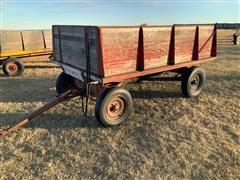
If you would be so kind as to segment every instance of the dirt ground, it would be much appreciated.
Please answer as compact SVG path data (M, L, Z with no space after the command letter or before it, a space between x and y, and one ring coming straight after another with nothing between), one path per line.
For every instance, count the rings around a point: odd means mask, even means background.
M0 137L0 179L31 179L44 177L54 179L80 179L104 178L125 179L159 179L163 178L220 179L236 179L240 178L240 46L232 45L231 38L233 30L219 30L218 53L219 57L217 61L204 64L203 66L207 74L207 81L203 93L196 99L187 99L182 96L180 88L180 82L159 80L158 78L140 83L131 82L125 86L131 93L134 99L134 111L128 121L116 128L103 128L94 117L94 103L90 102L90 117L83 117L81 110L81 104L79 99L74 100L58 105L16 132L4 137ZM55 96L55 80L61 69L54 67L48 67L52 64L39 61L34 64L28 62L24 75L20 77L8 78L0 73L0 128L5 127L29 112L39 107L50 99Z

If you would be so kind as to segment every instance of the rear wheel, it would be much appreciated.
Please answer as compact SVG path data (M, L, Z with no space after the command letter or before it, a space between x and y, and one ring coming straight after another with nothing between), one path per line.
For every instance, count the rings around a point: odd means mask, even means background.
M201 92L203 88L206 78L205 71L200 67L199 67L196 66L191 68L183 70L182 75L181 87L183 94L187 97L194 97L198 96Z
M10 58L12 59L8 59L4 61L2 65L2 69L5 75L6 74L8 76L14 76L21 75L23 73L24 69L24 64L16 58Z
M61 94L65 92L74 88L75 87L74 83L74 79L73 77L69 75L64 72L62 72L58 77L56 81L56 88L57 94Z
M124 88L116 87L117 88L112 88L107 90L103 92L99 98L97 100L95 110L95 115L98 121L104 125L105 126L116 126L122 123L126 120L127 120L133 108L132 98L130 93L125 89Z

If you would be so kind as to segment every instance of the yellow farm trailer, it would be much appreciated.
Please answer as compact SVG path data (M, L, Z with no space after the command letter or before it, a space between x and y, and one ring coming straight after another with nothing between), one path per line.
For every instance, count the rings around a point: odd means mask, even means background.
M52 53L52 39L51 30L1 30L0 33L0 64L2 67L3 72L8 76L16 76L22 74L24 70L24 65L21 60L25 58L30 58L34 56L42 56L49 55L49 57Z

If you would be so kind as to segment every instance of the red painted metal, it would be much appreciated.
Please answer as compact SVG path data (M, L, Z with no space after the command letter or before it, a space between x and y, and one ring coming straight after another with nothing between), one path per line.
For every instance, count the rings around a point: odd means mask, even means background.
M198 60L199 58L199 51L198 53L199 49L199 26L197 26L196 29L194 41L194 44L192 56L192 60Z
M143 34L143 27L140 27L139 34L138 46L137 53L137 68L135 68L139 71L143 71L144 69L144 49Z
M104 78L103 79L103 84L106 84L112 82L121 82L121 81L133 78L144 76L152 74L156 74L162 72L169 71L186 67L190 67L194 65L201 64L205 62L207 62L211 61L216 60L216 57L214 57L210 58L203 59L196 61L192 61L178 64L174 65L170 65L163 67L150 69L143 71L137 71L124 74L119 75L111 76Z
M104 74L104 70L102 61L101 61L103 58L102 43L102 32L100 28L98 28L98 35L99 39L98 44L98 49L97 51L98 55L97 55L99 58L97 62L98 72L99 75L103 75Z
M174 65L175 61L175 26L173 26L171 32L170 44L169 49L168 60L168 64L170 65Z
M103 78L104 73L104 69L103 65L102 60L104 56L104 52L102 46L102 40L103 42L102 37L103 37L102 34L102 30L103 29L99 28L99 50L100 48L99 53L99 58L100 56L99 65L101 67L98 67L102 70L100 70L100 74Z
M216 57L217 55L217 28L215 25L214 30L212 43L211 54L212 57Z

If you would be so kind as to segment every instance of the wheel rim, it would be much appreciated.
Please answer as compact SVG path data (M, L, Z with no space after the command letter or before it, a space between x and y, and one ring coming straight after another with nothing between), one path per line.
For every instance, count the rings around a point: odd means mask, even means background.
M9 63L8 65L7 63L6 70L9 74L16 74L18 72L18 68L17 64L13 63Z
M110 121L115 121L122 117L125 111L125 103L123 99L119 97L116 97L114 98L108 103L107 108L106 115Z
M198 75L199 74L195 75L191 78L190 83L190 89L193 91L197 91L199 89L201 82L200 76Z

